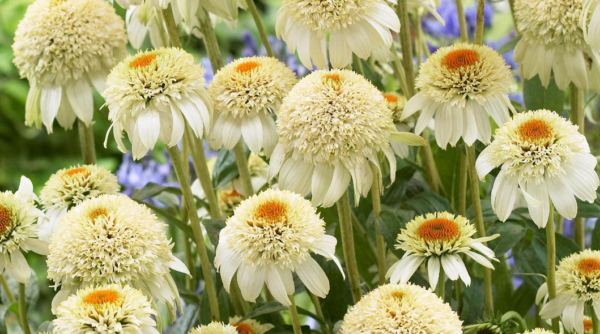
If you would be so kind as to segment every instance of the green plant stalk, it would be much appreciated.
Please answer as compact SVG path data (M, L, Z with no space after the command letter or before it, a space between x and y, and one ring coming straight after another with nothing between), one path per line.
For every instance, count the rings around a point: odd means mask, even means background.
M485 0L478 0L477 3L477 19L475 40L475 44L482 45L483 43L484 21Z
M570 96L571 116L571 120L573 124L577 125L581 134L584 134L584 122L585 118L584 107L584 92L576 87L572 82L570 85ZM583 217L576 217L574 221L574 236L575 242L579 245L582 250L585 249L585 223Z
M204 279L205 285L208 295L211 313L211 321L220 321L218 302L217 294L207 250L202 232L198 215L190 185L189 177L185 173L182 160L181 155L177 146L167 148L172 161L175 172L181 186L181 189L187 211L190 218L191 225L197 247ZM191 267L191 273L194 274L193 269Z
M373 211L375 231L377 251L377 261L379 276L379 285L385 284L386 266L386 247L384 238L382 234L380 233L377 221L379 219L381 211L381 195L378 170L372 164L372 169L374 174L372 187L371 192Z
M514 7L515 3L515 0L509 0L509 5L511 12L512 17L513 19L513 23L516 37L520 35L520 32L518 28L517 21L515 15Z
M591 317L592 317L593 330L593 334L600 334L600 322L595 312L592 307Z
M201 185L208 203L209 204L210 214L213 219L220 219L223 217L219 207L218 201L212 181L205 154L205 152L202 140L193 135L189 132L191 134L187 136L188 144L192 148L191 152L192 160L195 172Z
M23 283L19 283L19 309L21 324L24 334L31 334L31 332L27 316L27 310L25 294L25 286Z
M514 311L507 311L501 318L501 322L504 322L508 320L512 320L516 322L519 328L519 332L522 333L526 332L528 328L527 329L527 324L525 320L522 318L520 314Z
M78 125L78 129L81 149L83 161L84 164L96 164L96 158L95 145L93 131L93 124L87 127L84 122L78 119L77 121Z
M14 303L16 300L5 277L3 273L1 274L0 275L0 282L10 304Z
M166 9L162 10L162 14L165 24L169 38L173 47L182 48L182 44L180 38L178 29L175 21L171 4L170 3Z
M367 242L368 246L369 246L368 249L371 253L373 257L376 257L377 251L376 247L375 246L365 230L358 220L358 219L354 213L353 211L352 214L352 222L353 228L358 236Z
M275 57L268 39L268 37L263 24L259 13L253 0L246 0L247 5L250 12L254 20L261 39L269 57Z
M468 166L467 159L466 155L461 152L461 158L459 174L458 204L457 207L458 214L464 217L466 213L466 205L467 199L466 199L468 179Z
M404 72L406 76L407 90L405 94L408 100L415 95L415 73L412 61L412 49L410 31L410 27L407 0L398 0L397 13L401 24L400 35Z
M406 81L406 75L405 75L403 66L398 57L397 52L394 46L392 44L391 51L393 55L392 67L394 71L394 73L399 82L402 92L408 99L408 87Z
M552 202L550 199L550 209L549 213L548 222L546 226L547 248L547 282L549 301L556 297L556 284L555 280L556 260L556 243L555 238L554 213L554 207ZM557 317L552 320L552 329L554 333L559 333L559 321Z
M249 310L249 305L247 301L243 299L239 286L237 282L237 272L230 284L230 289L229 296L235 310L237 314L242 315L242 316L247 314Z
M468 161L468 166L470 186L471 195L476 226L479 238L485 237L486 234L479 193L479 182L475 165L476 159L475 154L476 154L474 146L466 146L466 154ZM489 268L483 267L484 285L484 296L487 316L493 316L493 309L492 278L491 271Z
M198 12L198 16L200 23L200 31L203 37L203 41L212 67L214 72L215 73L224 66L222 60L219 46L213 26L208 13L202 7Z
M251 176L243 145L241 138L233 149L236 159L237 166L244 190L244 194L248 194L245 196L248 197L255 193L251 181Z
M423 39L422 20L422 14L420 9L417 14L415 16L415 27L416 25L415 34L415 42L416 46L415 48L417 63L417 73L419 71L423 56L423 45L424 37Z
M419 150L422 164L425 171L425 175L430 188L434 193L439 194L442 192L442 185L440 176L436 166L434 158L433 153L429 144L429 132L426 128L423 132L422 137L426 140L427 144L425 146L421 146Z
M338 201L337 204L342 241L346 266L348 273L354 304L355 304L361 299L360 281L354 245L354 240L352 222L352 215L348 192L346 191Z
M439 277L438 282L436 286L435 293L442 301L445 301L445 273L444 271L440 269Z
M354 72L358 73L356 74L364 75L364 72L361 60L357 55L353 53L352 57L353 57Z
M300 323L296 306L295 302L294 297L293 295L289 295L289 298L291 302L291 304L289 307L290 315L291 317L294 334L302 334L301 326Z
M187 268L193 268L195 272L196 265L195 261L195 257L192 251L190 240L184 233L182 237L185 259ZM190 149L189 142L186 138L190 136L187 130L184 134L184 139L182 142L182 161L188 161L189 153ZM189 217L185 208L185 199L182 198L181 203L181 210L180 215L181 221L186 223L189 221ZM186 275L186 289L193 291L197 290L196 289L196 284L192 277ZM183 164L185 175L189 175L189 164Z
M322 308L318 297L313 294L309 292L308 293L315 308L315 312L317 316L323 319L326 319L322 310ZM321 328L323 334L331 334L329 327L324 327L326 328Z
M457 13L460 29L461 42L467 43L468 41L468 33L466 23L466 19L464 11L463 0L456 0Z
M457 302L457 314L461 314L464 306L463 297L463 288L462 284L463 284L461 280L456 280L455 285L456 296Z

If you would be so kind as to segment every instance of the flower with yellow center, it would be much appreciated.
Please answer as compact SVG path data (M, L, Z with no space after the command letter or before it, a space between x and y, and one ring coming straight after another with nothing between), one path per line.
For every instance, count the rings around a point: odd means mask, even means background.
M400 120L402 112L406 104L407 100L404 96L396 92L387 92L382 94L387 104L388 109L392 112L392 116L397 132L409 132L414 125L413 119L411 118L401 121ZM391 146L394 152L397 155L402 158L407 158L409 154L409 147L407 144L396 142L390 142Z
M217 72L209 86L208 91L214 103L215 109L218 113L210 135L210 142L212 147L217 149L223 146L230 151L237 144L241 136L251 151L258 154L263 147L268 158L277 143L277 137L273 115L279 108L283 99L297 81L295 73L283 63L272 57L255 57L237 59Z
M524 334L554 334L553 332L542 328L536 328L530 331L528 330L523 333Z
M200 326L191 330L188 334L241 334L235 329L237 328L231 325L216 322L212 322L209 324Z
M23 77L27 77L31 86L27 99L26 110L26 125L41 128L42 122L50 134L55 120L65 129L70 129L77 118L84 122L87 126L91 125L94 112L92 90L92 84L101 94L104 90L106 78L111 68L126 55L126 37L122 19L118 16L110 4L102 0L36 0L28 9L15 34L15 41L12 47L15 56L14 62Z
M329 291L329 281L323 270L311 256L310 251L333 260L342 269L335 255L335 248L337 241L334 236L325 235L325 224L309 201L297 194L283 190L268 189L251 197L241 203L235 210L234 215L227 220L225 228L221 230L215 260L215 266L220 273L225 289L229 291L232 278L237 270L237 279L243 298L248 301L254 302L265 284L275 299L285 306L292 305L288 296L293 294L295 289L292 272L295 272L310 292L324 299Z
M37 198L33 191L33 186L30 180L23 176L21 179L19 190L15 193L8 191L0 192L0 275L6 269L9 275L19 282L29 284L27 280L30 276L31 272L27 262L21 251L31 251L43 255L48 255L48 242L38 239L40 229L35 223L43 214L35 205Z
M510 69L499 54L490 47L464 43L460 43L438 49L421 67L417 81L417 87L421 90L407 102L400 120L408 118L421 109L422 111L415 126L415 133L420 134L435 115L436 125L435 134L438 145L444 149L448 143L454 147L461 138L470 146L477 140L486 143L490 142L491 134L490 115L499 126L509 119L508 109L514 110L508 96L508 89L512 75Z
M41 227L41 239L49 240L58 223L66 213L67 211L88 199L107 193L117 193L120 187L116 176L104 168L96 165L82 165L59 170L49 178L41 192L40 197L40 201L45 211L46 217L40 221Z
M423 262L427 261L430 285L434 290L438 283L441 268L449 279L454 280L460 279L469 287L471 279L461 256L462 253L484 266L494 270L491 260L495 260L494 252L482 243L494 239L500 235L471 239L476 232L475 228L466 218L446 212L439 212L417 217L407 224L405 229L402 229L397 238L396 248L405 251L404 257L388 270L387 276L392 283L406 283Z
M556 297L543 306L540 315L543 319L549 319L556 318L562 315L562 321L566 330L570 332L574 330L580 334L584 334L584 311L586 304L590 305L597 316L600 315L600 251L595 251L587 249L579 253L573 254L563 259L557 267L556 274ZM538 292L538 297L546 292L548 287L544 284L540 289L542 293Z
M345 192L351 179L354 181L355 202L369 194L375 175L371 168L380 169L378 153L383 152L392 171L396 170L396 159L389 143L397 135L408 135L421 138L413 134L401 134L395 131L391 113L382 94L365 78L351 71L345 70L334 70L330 71L316 71L305 77L296 85L285 99L278 113L277 130L279 141L270 160L269 177L278 176L279 188L291 190L304 196L311 192L313 205L327 207L332 206ZM390 175L394 181L395 171Z
M525 196L531 217L539 227L545 227L548 219L551 199L560 215L568 219L574 218L577 213L577 203L575 197L592 203L596 198L596 190L600 183L595 167L598 160L591 154L585 137L579 133L576 126L556 113L548 110L538 110L517 114L507 123L495 131L495 140L478 157L476 165L479 176L482 179L496 167L502 166L493 186L491 197L493 209L501 221L505 221L513 209L519 187Z
M598 53L600 44L592 47L585 41L583 30L587 22L580 23L581 16L587 15L587 10L583 12L583 4L585 0L540 0L536 1L522 0L517 0L514 5L514 13L518 28L523 36L515 48L514 57L522 71L523 77L528 80L538 74L543 85L547 87L552 73L557 86L564 91L571 82L586 92L590 88L600 91L600 68L596 58L591 62L594 53ZM595 31L596 24L589 31Z
M130 334L159 334L153 316L157 315L156 311L152 308L149 299L140 291L126 285L111 284L107 285L93 286L79 290L58 306L55 313L58 318L53 321L55 334L81 334L94 333L111 334L115 333Z
M163 230L165 225L159 222L149 209L123 195L109 195L105 194L85 201L68 212L60 222L51 240L50 253L47 260L48 268L48 278L54 281L54 287L62 286L61 290L54 298L53 309L76 289L98 284L127 284L139 289L148 296L153 296L166 303L174 318L176 307L181 307L178 291L170 273L170 269L189 274L185 265L171 253L173 246L167 238Z
M235 327L238 334L263 334L270 330L274 326L270 324L263 324L253 319L248 319L241 322L238 321L242 318L239 316L234 317L230 317L229 320L230 325Z
M205 87L204 68L196 64L192 55L180 49L174 48L162 48L136 54L127 58L113 69L107 80L108 88L104 95L110 112L108 117L112 124L114 137L121 152L127 151L122 141L122 130L126 131L132 144L133 159L141 159L155 144L159 138L168 147L175 146L182 138L187 123L196 137L202 138L204 132L208 133L212 120L212 103Z
M329 34L329 58L331 65L335 68L342 68L351 63L353 53L363 59L367 59L373 50L390 47L393 41L392 31L398 33L400 29L400 22L394 10L386 4L384 0L335 0L331 1L311 0L284 0L277 14L276 29L277 37L285 40L291 53L297 50L300 59L304 66L310 69L313 68L311 60L319 70L327 67L327 38Z
M437 334L462 334L462 322L449 305L445 303L432 292L421 287L410 284L388 284L380 286L363 297L345 316L341 328L341 334L365 334L369 333L388 334L410 334L414 333Z

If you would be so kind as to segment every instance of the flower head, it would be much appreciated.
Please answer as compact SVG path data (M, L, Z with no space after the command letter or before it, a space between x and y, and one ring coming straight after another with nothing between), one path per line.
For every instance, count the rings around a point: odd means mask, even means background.
M188 334L239 334L239 333L234 326L227 324L220 323L216 322L212 322L209 324L200 326L191 330Z
M390 268L387 275L393 283L406 283L422 263L427 260L428 264L429 278L430 285L435 288L438 282L440 269L442 269L451 280L456 280L460 277L463 282L469 287L471 280L465 265L460 255L465 254L487 268L495 269L489 260L495 260L494 252L482 243L494 239L500 235L497 235L475 239L471 238L476 232L475 228L466 218L446 212L439 212L417 217L406 225L401 231L397 238L398 243L395 247L406 252L402 259Z
M48 277L54 281L55 286L64 286L53 304L57 304L69 291L81 285L85 286L110 283L129 284L141 290L148 295L155 295L158 299L167 303L174 316L176 305L180 306L178 292L170 273L171 269L189 274L186 266L171 253L173 245L168 240L163 230L164 224L160 223L148 208L122 195L102 195L88 200L68 212L60 222L52 238L48 260Z
M400 121L402 113L407 101L406 97L396 92L387 92L382 94L387 104L388 109L392 112L392 116L397 132L407 132L411 130L414 125L414 122L412 118L407 119ZM390 142L391 146L393 150L399 157L404 158L408 157L409 153L409 147L407 144L396 142Z
M274 327L269 324L263 324L253 319L249 319L239 322L241 318L239 315L234 317L230 317L229 320L230 325L236 328L238 334L263 334Z
M158 334L155 321L152 317L156 315L156 311L152 308L149 300L142 292L126 285L111 284L107 285L93 286L79 290L60 305L56 310L57 319L53 321L55 327L54 332L58 334L72 334L101 333L105 334L116 333L141 334Z
M65 129L70 129L77 117L90 126L93 116L92 84L100 93L104 90L106 77L111 68L126 54L126 38L123 20L116 13L110 4L102 0L37 0L29 7L25 16L17 28L13 50L15 55L14 62L23 77L27 77L31 86L27 100L26 111L26 125L34 125L39 128L44 124L50 134L54 119Z
M212 117L212 104L205 87L204 68L196 64L192 55L180 49L174 48L162 48L136 54L127 58L113 69L107 80L108 88L104 95L110 112L109 118L113 123L113 134L121 151L126 152L127 150L122 141L122 131L126 130L132 143L134 160L142 158L148 150L153 148L158 139L171 148L181 140L187 121L195 136L201 138L204 132L208 132Z
M227 220L227 226L220 232L220 241L216 251L215 266L220 271L224 286L229 291L231 281L236 271L239 285L244 299L254 302L260 293L265 283L275 298L284 305L290 305L288 295L292 295L294 291L292 272L296 273L301 280L312 293L323 298L328 294L329 282L324 272L310 255L310 251L334 260L339 266L339 263L334 254L337 241L334 237L325 235L325 224L309 201L297 194L283 190L269 189L244 201L235 209L234 215Z
M382 333L397 334L420 333L455 334L462 333L462 322L449 305L445 303L432 292L416 285L408 284L388 284L379 287L366 295L345 315L341 330L342 334Z
M523 334L554 334L553 332L545 329L540 328L536 328L530 331L529 330L524 332Z
M552 111L538 110L517 114L503 126L496 130L495 139L480 155L477 161L478 176L483 179L496 166L503 166L495 181L492 192L492 205L499 218L503 221L507 219L514 205L518 188L522 190L525 196L531 217L538 226L544 227L548 219L550 198L563 218L571 219L576 216L577 208L575 196L586 201L593 202L596 197L596 190L600 183L597 175L594 169L597 163L596 158L590 154L589 147L585 137L578 132L576 126Z
M421 67L417 82L420 92L408 101L402 114L401 120L411 116L417 111L422 110L415 127L415 133L420 134L434 115L438 125L435 132L437 144L444 149L449 142L454 147L461 137L470 146L478 139L485 143L489 143L491 136L490 115L499 126L509 119L508 109L514 110L508 96L508 89L512 74L501 56L494 50L486 46L463 43L438 49Z
M377 170L379 166L377 154L383 151L390 165L390 170L396 170L396 161L389 143L391 133L395 131L391 114L381 93L365 78L349 70L334 70L330 71L315 71L300 81L285 99L278 113L277 126L279 141L271 158L269 176L279 175L279 186L284 189L289 189L304 196L312 191L312 203L326 207L333 205L345 192L351 177L354 182L355 200L369 193L373 180L372 163Z
M283 99L288 93L297 80L293 71L283 63L272 57L255 57L237 59L217 72L208 89L209 94L214 102L215 108L219 113L211 133L210 140L213 148L220 148L223 144L228 151L233 148L242 136L247 145L254 153L258 153L264 147L266 156L270 156L277 142L275 126L272 114L277 112Z

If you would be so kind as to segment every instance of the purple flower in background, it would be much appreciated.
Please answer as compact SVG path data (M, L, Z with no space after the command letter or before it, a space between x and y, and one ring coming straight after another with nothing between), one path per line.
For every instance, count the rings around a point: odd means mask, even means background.
M267 36L275 57L284 63L294 71L298 77L302 77L307 74L308 74L309 70L298 62L295 56L288 51L287 47L283 41L278 39L274 36ZM263 45L259 50L257 42L254 36L248 31L244 31L242 37L243 40L246 46L242 51L242 57L261 56L267 56L266 50Z
M206 85L208 86L212 80L214 76L214 72L212 68L212 65L209 59L210 58L205 57L201 59L201 64L206 70L206 71L204 75L204 79L206 80Z
M460 37L460 27L457 14L456 3L451 0L443 0L437 10L438 12L445 22L445 26L442 24L430 14L423 18L423 31L434 37L438 37L452 39L456 39ZM474 36L476 28L477 4L475 3L474 5L465 9L465 14L468 34L471 38ZM493 14L493 10L490 5L486 5L484 13L484 26L489 27L491 24Z
M520 82L521 78L518 65L514 59L514 49L502 54L502 55L507 65L509 65L514 74L516 80ZM496 50L509 41L515 36L514 31L507 36L498 41L486 41L486 45L487 45Z

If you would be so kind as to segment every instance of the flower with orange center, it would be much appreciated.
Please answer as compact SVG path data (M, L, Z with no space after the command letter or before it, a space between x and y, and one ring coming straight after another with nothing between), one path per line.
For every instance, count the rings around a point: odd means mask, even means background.
M556 318L562 315L562 321L564 326L567 331L571 332L575 331L580 334L584 334L585 330L584 313L585 306L590 304L596 315L600 315L600 251L587 249L571 255L561 260L556 270L556 297L545 304L540 312L540 316L544 319L549 319ZM547 294L547 285L543 284L540 288L536 298L539 304Z
M489 144L491 137L491 125L489 119L490 115L499 126L509 119L508 109L515 111L508 97L508 89L511 83L512 74L510 69L499 54L488 46L460 43L438 49L421 67L416 84L420 91L406 103L401 119L406 119L422 109L415 126L415 133L420 134L432 119L436 120L435 134L438 145L444 149L448 143L454 147L461 138L470 146L477 140Z
M417 217L407 224L405 229L401 230L397 238L398 243L395 247L406 252L402 259L391 267L386 276L394 283L406 283L423 262L427 261L430 284L434 290L438 283L441 268L449 279L456 280L460 278L468 286L471 280L461 255L465 254L480 264L494 270L491 260L496 260L493 252L482 243L494 239L500 235L471 239L476 232L475 228L466 218L446 212L440 212Z
M73 334L96 333L110 334L114 333L133 334L159 334L155 321L152 317L157 315L149 300L141 291L126 285L111 284L103 286L93 286L79 290L58 306L55 313L57 317L54 321L54 333L61 334Z
M230 317L229 320L230 325L235 327L238 334L263 334L273 328L273 325L269 324L263 324L253 319L247 319L240 323L241 316L236 316L234 317Z
M234 215L227 220L225 228L221 230L219 242L216 252L215 265L221 276L225 289L229 291L232 278L237 270L237 278L243 298L248 301L254 302L265 284L276 300L288 307L291 303L288 296L294 294L294 283L291 272L295 272L310 292L324 299L329 290L329 282L327 276L310 254L312 252L333 260L339 266L339 262L335 256L335 248L337 241L334 237L325 234L325 224L309 201L297 194L288 191L268 189L243 201L235 210Z
M532 219L540 227L545 227L548 219L551 201L562 216L568 219L575 218L577 211L576 197L584 201L593 202L596 198L596 190L600 184L595 168L597 160L590 152L586 139L572 123L554 112L547 110L538 110L517 114L508 122L496 130L495 139L478 157L476 165L479 176L482 179L496 167L501 166L501 170L495 180L491 193L492 206L501 221L505 221L512 211L519 189L523 192Z

